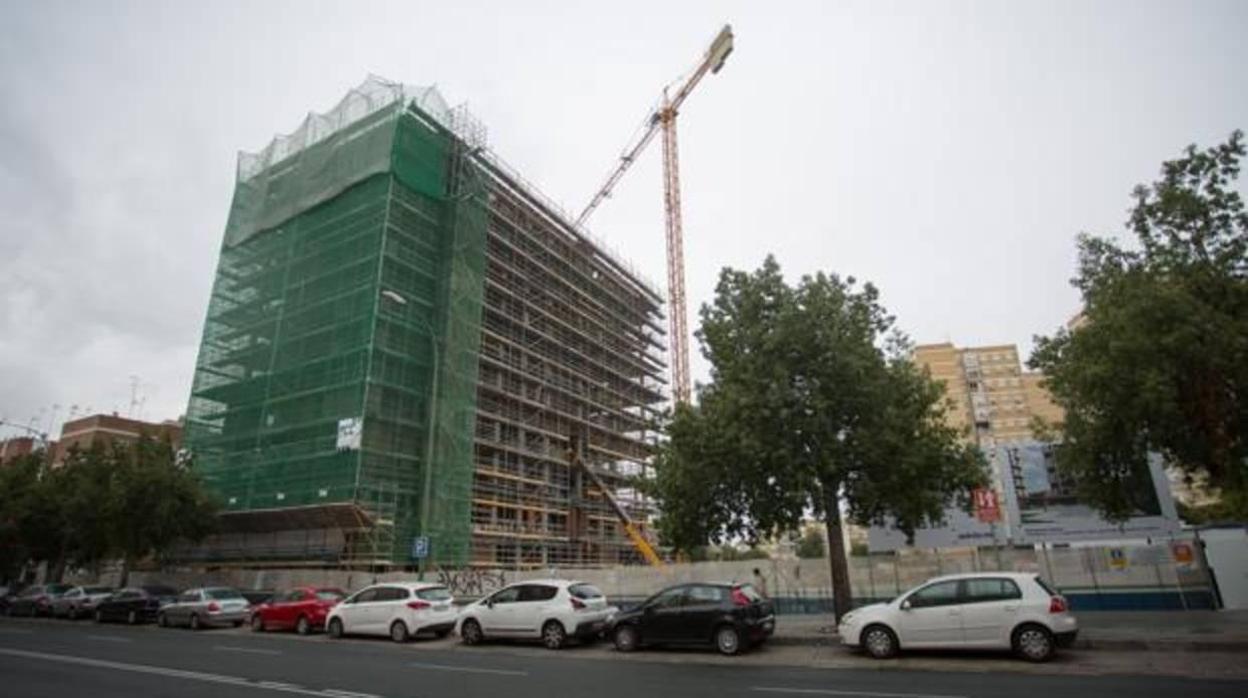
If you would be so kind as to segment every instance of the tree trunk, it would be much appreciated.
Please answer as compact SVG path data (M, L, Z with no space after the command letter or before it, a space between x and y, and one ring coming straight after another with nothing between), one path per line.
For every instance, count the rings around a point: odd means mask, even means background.
M117 584L118 588L123 588L127 586L130 565L128 556L123 556L122 560L120 576Z
M852 609L852 593L843 535L841 515L836 494L840 487L829 487L825 486L825 522L828 539L828 555L832 582L835 620L839 623L840 619Z

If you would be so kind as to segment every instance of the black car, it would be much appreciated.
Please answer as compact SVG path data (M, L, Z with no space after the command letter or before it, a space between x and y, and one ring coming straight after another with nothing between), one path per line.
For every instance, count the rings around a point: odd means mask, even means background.
M30 586L10 600L6 608L6 614L10 616L50 616L53 601L73 587L65 584L43 584Z
M128 587L119 590L106 600L96 605L95 618L96 622L126 622L130 624L152 622L156 619L159 608L163 605L174 601L178 593L174 588L160 585L150 585L137 587Z
M722 653L729 655L738 653L744 646L763 643L774 631L775 623L773 604L765 599L748 583L690 583L667 588L633 608L617 613L609 624L607 631L619 651L631 651L643 646L666 645L712 645Z

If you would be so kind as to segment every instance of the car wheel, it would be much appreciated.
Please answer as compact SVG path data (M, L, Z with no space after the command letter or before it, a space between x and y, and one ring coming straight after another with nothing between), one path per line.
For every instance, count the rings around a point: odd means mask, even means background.
M133 625L138 624L138 615L137 611L131 610L127 616L127 620L128 624Z
M634 627L625 625L617 628L613 636L613 641L617 650L623 652L631 652L637 649L639 645L639 635L637 631Z
M547 622L542 629L542 638L544 646L548 649L555 650L561 649L566 643L567 639L567 635L563 626L560 622L552 620Z
M403 643L408 641L409 637L408 629L403 621L394 621L390 627L390 638L397 643Z
M1045 627L1035 624L1020 626L1014 633L1012 644L1016 653L1028 661L1037 662L1045 662L1052 658L1055 651L1055 643L1051 632Z
M741 650L741 637L739 631L731 625L724 625L717 629L715 636L715 643L716 647L721 654L728 655L735 655Z
M343 622L338 618L334 618L330 620L327 629L328 635L334 639L339 639L343 637L344 633Z
M168 627L168 620L166 614L160 613L157 618L157 623L159 627L166 628Z
M295 628L298 635L307 635L311 633L311 624L307 617L308 616L301 615L298 619Z
M258 613L252 616L250 625L253 632L264 632L266 628L263 618Z
M189 621L189 626L191 630L196 631L201 630L201 622L198 614L191 614Z
M876 659L886 659L895 656L898 650L898 644L895 634L888 628L882 625L872 625L864 629L860 637L860 641L862 646L870 656Z
M460 630L461 641L467 645L477 645L483 640L483 634L481 628L477 621L469 618L462 623Z

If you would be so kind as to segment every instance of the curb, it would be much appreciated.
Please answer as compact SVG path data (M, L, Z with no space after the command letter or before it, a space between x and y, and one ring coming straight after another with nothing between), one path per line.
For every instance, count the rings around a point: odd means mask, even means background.
M1180 652L1248 652L1248 639L1236 640L1186 640L1101 638L1081 636L1070 648L1080 650L1129 651ZM807 646L811 647L840 646L840 637L835 633L822 633L801 635L774 635L767 640L768 644L779 646Z

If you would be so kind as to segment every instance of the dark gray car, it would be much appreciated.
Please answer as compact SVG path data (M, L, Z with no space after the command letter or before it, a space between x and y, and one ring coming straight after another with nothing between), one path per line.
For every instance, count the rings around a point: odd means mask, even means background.
M237 590L229 587L206 587L187 590L181 593L173 603L161 607L157 617L158 624L163 627L184 626L197 630L204 627L239 626L246 622L250 605L246 598Z

